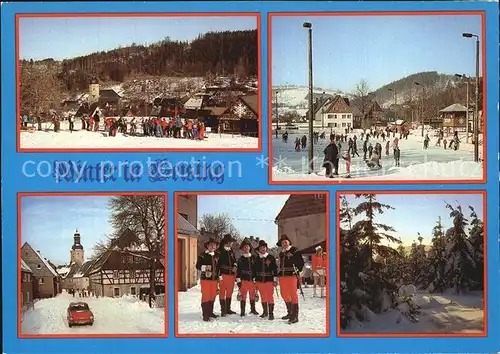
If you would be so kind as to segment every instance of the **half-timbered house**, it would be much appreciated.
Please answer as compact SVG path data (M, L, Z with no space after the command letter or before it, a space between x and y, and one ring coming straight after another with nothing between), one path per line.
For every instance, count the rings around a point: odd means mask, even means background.
M60 277L55 268L50 264L48 260L41 255L40 251L33 249L31 245L26 242L21 249L21 260L24 261L33 272L33 277L37 280L34 284L33 295L34 298L48 298L56 296L60 291Z
M258 95L247 95L238 98L235 103L230 106L219 118L219 123L222 127L222 133L228 133L246 135L254 137L258 137L259 115Z
M163 259L164 255L162 250L151 251L142 243L134 232L127 230L111 244L110 249L101 255L89 266L84 275L89 278L89 286L91 291L98 296L119 297L127 294L134 295L150 294L151 285L154 284L154 294L165 294L165 282L164 278L165 270Z

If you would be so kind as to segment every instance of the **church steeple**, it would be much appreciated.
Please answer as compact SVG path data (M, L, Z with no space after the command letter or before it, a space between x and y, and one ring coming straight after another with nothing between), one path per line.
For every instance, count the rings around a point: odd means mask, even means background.
M74 241L70 251L71 263L75 263L81 266L84 262L84 249L81 243L81 238L80 234L77 228L74 234Z

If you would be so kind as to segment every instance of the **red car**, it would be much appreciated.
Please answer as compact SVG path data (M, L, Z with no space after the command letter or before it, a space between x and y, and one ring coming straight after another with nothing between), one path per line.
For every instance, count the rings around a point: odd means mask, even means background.
M71 327L74 325L93 325L94 321L94 316L87 303L83 302L71 302L67 310L67 319L69 327Z

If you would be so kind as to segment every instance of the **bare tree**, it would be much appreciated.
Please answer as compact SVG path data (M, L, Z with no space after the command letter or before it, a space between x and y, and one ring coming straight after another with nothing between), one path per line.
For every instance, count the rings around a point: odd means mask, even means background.
M115 230L115 236L118 237L127 229L135 233L144 244L148 250L148 257L140 256L149 260L150 264L150 287L149 306L152 307L152 302L155 292L155 284L156 266L160 259L164 258L164 250L165 210L165 198L162 196L120 196L111 198L109 203L111 211L110 223Z
M34 114L48 113L52 109L59 109L61 105L62 93L62 85L58 80L54 71L49 65L34 63L23 63L20 67L20 94L21 110Z
M213 234L220 240L226 234L230 234L237 239L240 239L240 234L232 222L230 216L226 213L221 213L217 214L205 214L201 217L200 222L200 226L208 232Z
M367 123L367 117L369 113L369 107L371 102L370 97L370 90L368 82L363 78L358 84L356 84L355 88L352 94L354 96L356 104L360 110L363 128Z
M110 246L111 243L113 239L110 236L106 235L104 239L97 242L92 248L92 254L90 258L90 260L94 260L98 258L107 251L109 250Z

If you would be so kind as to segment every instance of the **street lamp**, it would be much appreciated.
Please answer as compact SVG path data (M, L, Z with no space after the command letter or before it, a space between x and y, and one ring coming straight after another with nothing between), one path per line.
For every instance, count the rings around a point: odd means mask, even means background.
M422 84L418 82L414 82L414 84L421 87L422 89L421 108L421 123L422 127L421 132L422 137L424 137L424 102L425 90L425 86Z
M279 91L275 91L275 108L276 126L276 139L278 136L279 124L278 107L278 95Z
M309 173L314 173L313 166L313 130L313 113L314 109L313 104L313 68L312 59L313 61L312 52L312 24L308 22L304 22L302 26L308 30L308 62L309 70L308 68L309 76L309 140L308 159Z
M479 163L479 127L480 123L479 118L479 51L480 45L479 36L471 33L463 33L461 37L468 38L476 38L476 61L475 96L475 106L473 123L474 145L474 161Z
M464 74L455 74L456 77L463 79L466 81L466 111L467 109L466 116L466 143L468 143L469 139L469 78Z

